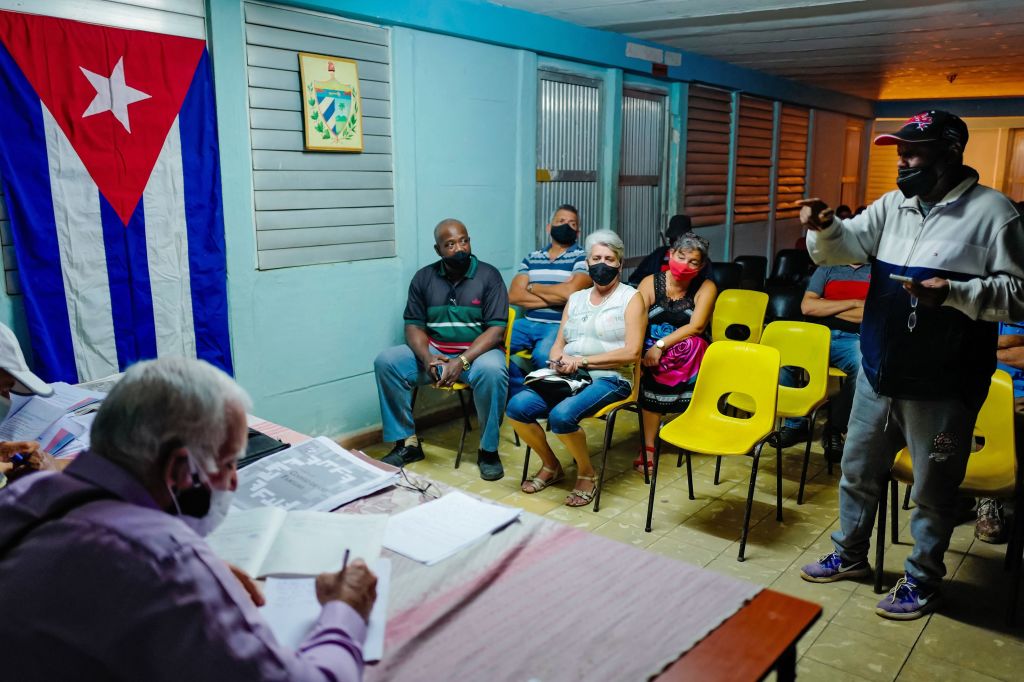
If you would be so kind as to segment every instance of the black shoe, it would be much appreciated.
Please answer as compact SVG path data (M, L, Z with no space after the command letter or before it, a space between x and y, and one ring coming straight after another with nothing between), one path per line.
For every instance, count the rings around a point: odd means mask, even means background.
M822 439L822 443L825 457L828 462L835 463L841 462L844 448L844 439L841 433L836 430L826 429Z
M407 464L423 460L425 457L421 446L408 446L402 441L397 443L393 449L385 456L380 460L384 463L401 468Z
M502 465L497 452L493 451L487 451L482 449L478 451L478 464L480 471L481 479L489 481L494 481L503 478L504 472Z
M768 444L772 447L778 447L787 448L807 440L808 436L808 431L806 426L798 428L783 427L777 432L770 435L768 439Z

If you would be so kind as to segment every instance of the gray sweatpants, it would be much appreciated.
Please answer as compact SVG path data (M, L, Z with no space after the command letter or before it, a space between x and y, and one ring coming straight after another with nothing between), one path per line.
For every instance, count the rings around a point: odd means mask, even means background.
M911 497L916 506L912 513L910 530L916 544L905 564L905 569L918 585L929 589L938 587L945 574L943 558L955 525L957 489L964 478L977 414L960 399L928 400L891 399L875 393L862 370L859 374L841 466L840 501L840 530L832 535L836 550L847 563L867 560L879 498L885 491L888 474L898 450L908 445L912 458L914 481Z

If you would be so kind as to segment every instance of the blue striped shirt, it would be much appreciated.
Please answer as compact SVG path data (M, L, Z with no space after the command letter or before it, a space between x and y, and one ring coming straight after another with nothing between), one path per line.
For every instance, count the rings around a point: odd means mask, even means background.
M520 263L516 274L528 274L530 284L562 284L578 273L587 274L586 252L579 245L574 245L552 261L549 257L546 249L533 251ZM531 321L555 324L561 323L562 307L546 307L527 311L525 317Z

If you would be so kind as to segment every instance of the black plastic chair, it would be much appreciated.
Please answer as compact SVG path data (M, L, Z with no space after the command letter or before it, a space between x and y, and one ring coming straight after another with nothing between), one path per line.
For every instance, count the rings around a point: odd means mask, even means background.
M729 289L737 289L741 288L743 269L739 264L733 263L713 263L710 275L719 292Z
M801 308L804 290L797 286L778 286L769 292L769 301L766 316L766 322L783 320L788 321L803 321L804 317Z
M797 285L804 289L815 265L807 252L801 249L782 249L776 255L771 275L766 284L769 288L787 285Z
M742 267L741 284L741 288L762 291L764 290L767 273L767 258L763 256L749 255L735 257L734 262Z

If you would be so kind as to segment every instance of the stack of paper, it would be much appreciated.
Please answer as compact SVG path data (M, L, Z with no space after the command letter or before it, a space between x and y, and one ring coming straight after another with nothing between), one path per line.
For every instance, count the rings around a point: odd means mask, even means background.
M347 549L351 559L361 558L370 563L379 557L387 516L374 514L336 514L308 511L287 512L277 507L262 507L244 511L233 509L222 524L207 539L210 546L222 559L241 568L252 576L283 575L307 576L340 570Z
M412 508L393 516L389 520L383 543L386 548L419 562L429 565L436 564L508 525L520 515L520 509L482 501L454 490L441 498Z
M291 579L269 578L266 582L264 589L266 604L260 611L279 643L296 650L308 635L319 616L321 608L316 596L314 579ZM368 662L379 661L383 657L384 637L386 627L387 607L391 569L391 562L386 559L379 559L370 565L378 580L376 587L377 597L369 617L366 639L363 648L363 659Z
M239 484L232 504L241 510L269 506L290 510L308 510L329 511L394 484L399 476L394 472L387 472L364 461L327 438L319 437L268 456L238 471Z
M11 408L0 426L0 441L39 441L47 452L55 455L64 454L66 450L81 451L88 443L88 434L93 415L106 395L60 382L51 385L55 393L48 397L32 396L12 396Z

